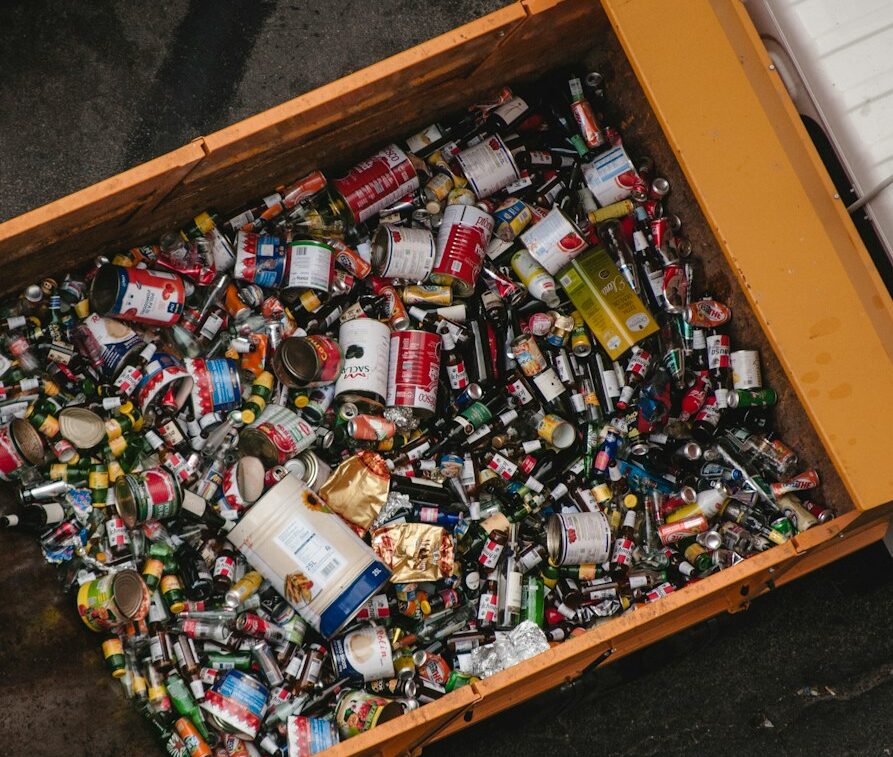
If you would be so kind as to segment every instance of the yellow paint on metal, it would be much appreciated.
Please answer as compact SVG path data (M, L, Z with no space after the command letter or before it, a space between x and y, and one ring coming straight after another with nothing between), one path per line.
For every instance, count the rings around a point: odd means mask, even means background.
M726 256L856 506L864 510L893 501L893 454L889 440L893 421L893 305L821 163L739 0L603 0L603 5Z

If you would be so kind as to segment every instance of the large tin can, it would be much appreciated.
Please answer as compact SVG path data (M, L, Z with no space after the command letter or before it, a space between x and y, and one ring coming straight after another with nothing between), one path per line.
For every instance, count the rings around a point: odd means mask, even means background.
M182 500L181 490L173 474L166 469L158 467L138 473L121 476L117 479L114 486L118 513L129 528L150 520L166 520L174 517L179 513Z
M456 157L471 188L479 199L486 198L520 178L520 173L510 150L500 136L494 135L488 137L477 144L462 151Z
M287 273L282 285L286 288L309 289L328 293L334 269L334 250L330 245L316 240L297 240L290 243L287 250Z
M559 565L575 565L591 563L601 564L609 559L611 551L611 532L606 516L600 511L593 512L553 514L548 520L546 533L547 539L547 548L550 558Z
M422 281L430 274L433 267L436 253L433 235L429 230L420 228L408 228L383 224L378 227L372 241L372 262L375 273L384 278L413 282Z
M352 630L343 636L333 640L330 647L336 674L339 678L348 677L355 680L371 681L391 678L395 676L393 654L387 631L383 626L369 625Z
M253 740L257 735L269 696L269 689L254 677L244 672L233 669L225 672L217 677L200 706L209 716L209 721L216 727L225 732L232 733L244 739Z
M409 407L424 417L428 417L435 412L440 368L441 339L438 334L424 331L406 330L391 333L387 401L387 405L395 407Z
M592 162L583 164L582 168L584 179L588 188L602 207L621 201L629 197L639 178L633 163L622 146L618 145L598 155Z
M145 345L145 341L124 323L92 313L78 326L77 333L80 338L82 348L87 354L91 362L107 380L114 380L127 365L133 363Z
M391 330L388 325L370 318L358 318L341 323L339 333L339 343L344 355L343 367L335 385L335 398L339 403L350 402L380 407L384 404L387 393Z
M139 573L134 570L127 569L107 574L81 585L77 597L78 612L86 625L93 631L108 631L146 617L150 603L150 594L147 586Z
M269 404L253 423L241 432L239 448L241 454L258 457L266 467L284 464L288 460L296 456L314 444L316 436L314 427L288 408L275 404Z
M419 179L410 158L396 145L391 144L355 166L343 177L332 182L334 187L344 200L355 222L360 223L376 215L383 209L415 191L419 186Z
M348 690L341 692L336 703L334 719L342 739L350 738L372 729L376 726L400 716L404 713L404 708L400 703L394 700L368 693L362 690Z
M437 242L437 256L430 278L433 283L452 286L457 296L468 297L473 294L476 281L481 269L494 227L493 217L476 206L451 205L446 208L438 233Z
M344 521L329 511L322 499L294 476L286 476L260 499L237 524L228 537L253 568L263 575L311 626L329 639L349 623L369 598L378 592L390 576L388 569Z
M193 380L191 395L194 413L196 418L218 411L225 411L237 408L241 405L241 383L237 363L233 360L225 358L206 359L198 358L188 358L184 361L186 369Z
M543 266L549 274L554 275L587 248L587 242L575 226L558 207L554 207L548 214L521 234L521 239L533 258Z
M90 301L95 311L103 315L109 315L125 320L155 325L167 326L176 323L182 314L185 300L185 287L180 275L168 272L153 271L141 268L109 265L99 267L91 286Z
M322 335L288 337L282 341L272 358L271 369L281 383L291 388L304 388L321 386L335 382L341 371L343 360L342 351L338 341Z

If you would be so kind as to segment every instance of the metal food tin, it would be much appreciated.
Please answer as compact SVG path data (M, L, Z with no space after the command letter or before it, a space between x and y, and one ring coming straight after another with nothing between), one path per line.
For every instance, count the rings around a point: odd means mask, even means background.
M360 223L376 215L383 209L415 191L419 186L419 179L411 160L397 145L391 144L353 167L344 177L335 180L331 183L344 200L355 222Z
M372 243L372 262L375 273L384 278L415 282L424 280L430 274L433 267L436 254L434 239L430 231L422 228L408 228L383 224L376 231Z
M253 740L257 735L269 696L269 689L248 673L233 669L225 672L217 677L210 690L206 692L204 700L199 706L207 713L212 724L226 732L233 733L243 739Z
M312 627L327 638L331 638L350 622L360 609L391 577L388 569L342 519L329 511L322 499L294 476L287 476L263 496L244 516L229 534L229 539L254 569L261 573Z
M339 332L339 342L344 355L344 363L335 385L335 397L338 402L352 402L379 408L383 405L387 394L388 384L391 330L388 325L370 318L357 318L341 324Z
M193 384L193 380L186 368L177 359L166 353L156 353L152 360L147 364L145 372L136 390L136 398L142 412L146 413L149 408L156 401L164 397L170 392L175 402L177 411L181 408L190 396Z
M127 365L133 363L145 345L145 341L125 323L93 313L88 316L77 328L77 332L81 339L82 347L95 367L109 380L114 380Z
M316 437L315 428L291 410L280 405L269 404L253 423L241 433L239 446L240 454L258 457L266 467L281 465L314 444Z
M100 314L114 316L123 320L163 326L171 325L177 322L182 314L185 300L185 288L182 278L177 274L132 267L109 265L100 266L91 285L90 300L94 310Z
M223 358L209 359L193 358L184 359L185 367L193 381L191 395L194 413L196 418L218 411L227 411L241 406L241 382L238 365L234 360Z
M150 603L150 594L147 586L138 572L128 569L104 575L80 586L77 597L78 611L83 621L91 630L99 632L111 630L146 617Z
M150 520L163 520L175 517L179 512L182 499L181 491L172 473L161 467L147 470L141 473L129 474L119 477L116 481L114 487L118 512L129 528Z
M602 563L609 559L611 548L611 531L606 516L600 511L594 512L553 514L548 520L546 533L547 539L547 548L550 558L559 565L576 565L588 563Z
M369 730L380 724L396 718L404 714L404 708L399 702L359 690L344 690L339 696L336 704L334 719L342 739L346 739L360 734Z
M458 153L457 160L471 187L478 199L486 198L520 178L520 173L511 152L499 135L492 135L477 144Z
M340 374L343 361L342 351L338 342L328 337L320 335L289 337L283 340L274 354L271 363L272 371L281 383L291 388L303 388L320 386L335 382Z
M438 334L424 331L406 330L391 333L388 377L387 405L395 407L409 407L421 415L427 417L433 414L436 408L436 404L440 366L441 339Z
M475 206L451 205L446 208L437 236L437 256L429 280L434 283L452 286L459 297L471 297L493 232L494 224L492 216Z

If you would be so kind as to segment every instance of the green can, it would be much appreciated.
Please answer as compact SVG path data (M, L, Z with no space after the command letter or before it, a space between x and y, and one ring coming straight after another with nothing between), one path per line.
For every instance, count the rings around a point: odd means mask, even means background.
M528 575L525 580L522 597L521 620L529 620L542 627L544 623L545 588L542 578L537 575Z
M251 670L252 660L250 653L233 653L211 652L207 654L208 666L217 670L228 670L235 669L245 671Z
M768 388L763 388L759 389L736 389L729 392L727 396L727 403L729 408L737 408L770 407L776 404L778 397L776 390Z

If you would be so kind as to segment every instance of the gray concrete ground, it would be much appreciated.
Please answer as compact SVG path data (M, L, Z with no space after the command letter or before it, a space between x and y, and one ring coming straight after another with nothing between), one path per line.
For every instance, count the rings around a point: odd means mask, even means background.
M159 0L155 2L33 0L0 6L0 218L7 218L86 185L499 7L499 0L457 0L433 5L403 0L310 2L211 0ZM425 751L432 755L630 754L888 755L893 747L889 714L893 706L893 571L887 554L876 545L755 602L747 612L725 617L600 670L585 697L572 701L543 698L486 722ZM33 605L36 596L50 597L55 589L48 570L35 577L14 569L16 559L33 560L35 548L27 539L4 539L3 605L0 609L0 696L5 714L0 729L0 746L5 754L88 754L96 756L151 753L150 736L138 719L120 706L116 689L95 664L94 639L72 630L74 610L55 600L42 609ZM58 649L57 638L79 638L77 645ZM52 678L34 673L52 667Z

